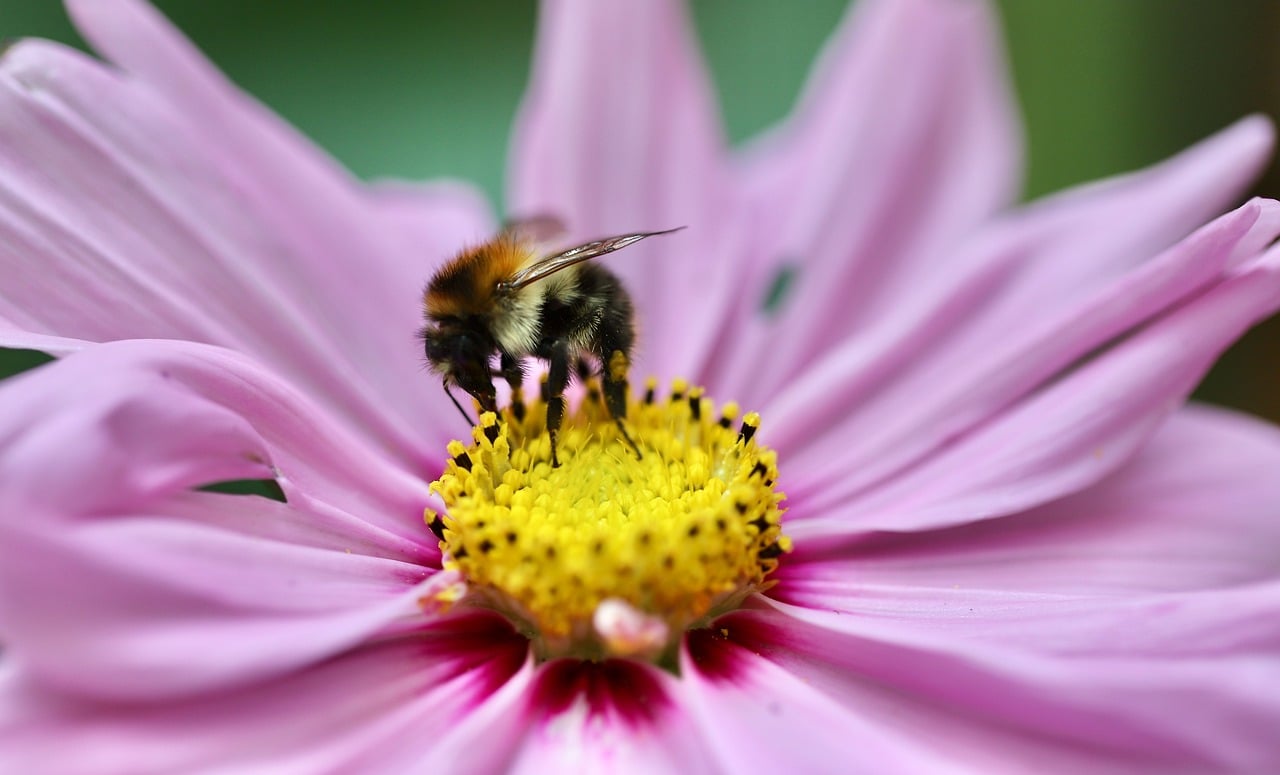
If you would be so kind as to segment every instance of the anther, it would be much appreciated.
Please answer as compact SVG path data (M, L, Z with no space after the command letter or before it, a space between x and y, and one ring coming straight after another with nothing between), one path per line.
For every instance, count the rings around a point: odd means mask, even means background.
M721 417L719 421L720 428L729 429L737 416L739 409L738 405L734 402L729 402L723 407Z
M481 426L485 437L491 443L496 442L499 435L498 421L495 413L487 412L481 416Z
M774 559L782 555L785 550L776 542L761 549L757 555L760 559L765 560Z
M670 398L670 402L674 404L683 400L688 389L688 384L685 380L677 378L672 383L672 390Z
M444 532L445 526L440 515L431 510L427 510L424 515L425 522L433 534L441 541L445 540Z
M688 401L690 410L694 421L700 421L701 417L701 399L703 392L700 388L695 388L690 393Z
M472 468L472 461L464 446L459 441L455 440L448 443L447 450L457 466L465 471L470 471Z

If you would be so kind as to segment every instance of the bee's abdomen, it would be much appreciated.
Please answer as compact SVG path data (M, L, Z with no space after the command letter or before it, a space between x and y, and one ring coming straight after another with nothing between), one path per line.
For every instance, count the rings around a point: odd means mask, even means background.
M618 349L629 355L634 340L633 307L629 296L616 276L602 267L592 264L585 264L580 267L571 292L548 293L542 302L541 323L537 355L546 358L552 343L559 340L568 341L577 349L598 354Z

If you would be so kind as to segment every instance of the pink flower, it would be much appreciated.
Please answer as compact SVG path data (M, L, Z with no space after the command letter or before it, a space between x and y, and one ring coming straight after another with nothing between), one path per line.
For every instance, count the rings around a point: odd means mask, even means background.
M640 660L538 662L527 639L495 614L438 610L459 583L421 519L460 422L415 350L419 288L437 265L495 227L478 195L460 186L365 188L224 80L148 7L132 0L69 0L77 25L110 66L41 40L17 43L0 66L0 342L68 356L0 387L0 764L3 772L378 771L1277 771L1280 750L1280 432L1245 416L1181 404L1219 351L1280 303L1280 203L1256 200L1219 217L1266 161L1273 140L1267 121L1252 117L1155 168L1015 208L1019 134L988 9L977 2L864 0L834 37L792 118L743 153L727 153L686 17L674 2L545 4L533 81L516 133L509 210L564 214L578 237L688 224L689 229L609 260L635 295L645 340L633 374L686 378L765 416L760 438L777 452L795 552L783 558L775 586L680 640L674 671ZM276 479L288 502L196 490L233 479ZM662 627L624 607L609 614L636 643Z

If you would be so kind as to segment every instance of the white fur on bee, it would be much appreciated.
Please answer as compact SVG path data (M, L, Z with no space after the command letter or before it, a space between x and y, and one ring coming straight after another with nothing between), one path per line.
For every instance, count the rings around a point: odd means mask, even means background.
M509 353L523 354L535 352L540 332L541 308L546 298L554 298L562 302L571 303L581 295L576 291L577 267L571 267L536 283L525 287L504 301L501 309L491 317L490 327L494 337L502 350ZM575 341L574 346L582 346Z

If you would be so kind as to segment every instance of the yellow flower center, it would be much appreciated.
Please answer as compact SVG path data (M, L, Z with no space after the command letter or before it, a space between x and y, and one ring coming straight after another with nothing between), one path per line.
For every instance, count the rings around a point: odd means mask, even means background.
M780 555L792 549L780 526L782 493L776 492L776 455L755 439L759 415L748 414L736 425L737 405L727 404L719 414L710 400L677 379L667 400L657 402L652 379L642 400L629 399L627 428L642 454L638 457L607 412L593 384L577 409L567 416L558 441L560 467L552 467L544 400L527 407L517 402L497 416L485 413L469 447L454 440L445 472L431 487L445 500L447 514L425 513L427 523L440 539L445 569L465 579L467 601L501 610L532 639L542 657L668 656L684 631L738 605L750 593L764 589ZM456 584L442 591L437 602L448 605L458 596Z

